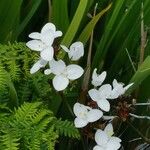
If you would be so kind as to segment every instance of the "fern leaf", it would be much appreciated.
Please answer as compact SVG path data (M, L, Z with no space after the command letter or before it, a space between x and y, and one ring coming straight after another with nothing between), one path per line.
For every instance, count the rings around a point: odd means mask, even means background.
M15 132L9 129L7 130L4 131L6 132L2 135L1 139L2 137L2 143L5 148L5 150L18 150L19 148L18 149L19 144L18 140L19 142L19 138L16 136Z
M15 111L15 113L14 117L16 118L17 122L27 123L30 119L31 121L32 116L34 116L37 111L38 107L42 104L39 102L34 103L30 104L32 103L25 103Z
M80 135L78 129L76 128L75 127L73 123L67 120L63 121L60 119L56 121L55 126L56 130L58 130L59 134L62 135L67 136L71 138L75 138L79 139L80 137Z
M3 88L4 90L7 84L7 80L5 71L3 67L1 65L0 68L0 89L2 92Z

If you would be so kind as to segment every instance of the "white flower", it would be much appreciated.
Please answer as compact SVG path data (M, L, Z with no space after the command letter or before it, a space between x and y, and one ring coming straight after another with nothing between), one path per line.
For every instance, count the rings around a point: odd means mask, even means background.
M32 68L30 70L31 75L32 74L36 72L41 68L46 66L47 62L48 61L46 61L41 58L32 66Z
M94 85L96 87L100 86L102 84L106 77L106 71L104 71L99 75L95 72L97 72L97 69L95 68L92 75L92 85Z
M53 59L54 51L53 47L52 46L54 39L60 36L62 36L62 32L60 31L56 31L56 29L55 25L51 23L48 23L42 28L41 33L37 32L33 32L28 36L34 40L32 40L26 43L27 47L28 47L33 50L38 51L40 51L40 54L41 58L47 61L49 61Z
M74 113L76 116L75 120L74 121L75 127L80 128L84 127L85 126L90 122L94 122L98 120L103 116L103 112L98 109L93 109L89 107L79 103L75 103L74 107L73 108Z
M57 91L61 91L65 89L68 85L69 84L69 80L73 80L77 79L81 77L84 71L79 65L72 64L67 66L65 64L62 60L57 61L53 60L49 62L50 66L50 69L53 74L56 75L53 79L53 85L54 87Z
M113 136L112 136L114 132L113 133L113 129L112 124L108 124L105 128L103 132L101 129L99 129L97 130L95 136L95 140L97 144L93 149L94 150L118 150L120 148L121 144L120 145L121 140L120 138Z
M117 98L122 95L126 93L125 92L134 84L132 83L130 84L124 87L123 88L124 84L122 83L118 83L116 79L114 79L113 82L113 87L112 94L111 94L113 98Z
M70 48L69 50L66 46L62 45L61 44L62 49L63 49L67 52L70 59L74 61L76 61L80 59L80 56L81 58L84 54L84 47L82 42L77 42L73 43L70 47Z
M107 112L110 110L110 104L108 100L106 99L112 99L111 92L112 92L112 88L110 84L105 84L101 86L98 90L96 89L92 89L88 91L89 94L92 100L97 102L98 106L103 110Z

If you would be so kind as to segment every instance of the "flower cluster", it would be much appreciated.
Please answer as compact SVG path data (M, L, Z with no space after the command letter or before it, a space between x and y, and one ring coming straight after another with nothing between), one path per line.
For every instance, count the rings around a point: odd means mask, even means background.
M32 74L36 72L41 68L47 67L46 66L48 63L49 67L48 69L45 69L44 74L47 75L51 74L51 72L54 76L53 80L52 81L54 87L57 91L61 91L65 89L68 85L70 80L72 81L81 77L84 71L80 66L75 64L71 64L67 66L63 60L55 60L54 57L54 52L53 43L55 39L63 35L61 31L56 31L56 29L55 25L51 23L47 23L41 30L41 32L34 32L30 34L29 33L29 37L33 39L26 43L27 47L28 47L32 50L40 52L40 57L38 61L34 64L30 71L31 75ZM72 44L69 49L66 46L62 45L61 44L62 49L67 52L69 57L72 61L76 61L80 59L84 54L84 50L83 43L79 42L76 42Z
M88 93L92 100L96 102L99 108L97 109L92 109L91 107L83 105L83 104L76 103L74 106L73 110L76 117L74 121L75 127L80 128L84 127L89 123L94 122L98 120L103 117L103 111L107 113L110 109L110 105L109 100L115 99L124 94L128 88L129 89L132 85L133 83L130 84L126 86L125 87L123 83L116 82L118 81L115 78L113 81L112 85L108 84L103 84L104 81L106 77L106 71L105 71L100 74L101 75L97 74L97 69L94 69L92 76L92 80L91 83L94 87L94 88L88 91ZM101 129L98 129L95 134L95 140L97 144L93 149L94 150L115 150L119 149L121 145L120 144L121 140L119 138L112 136L113 134L113 128L111 123L109 123L105 128L103 132Z
M55 39L62 36L62 31L57 31L55 25L51 23L47 23L41 30L41 32L33 32L28 36L33 40L31 40L25 44L32 50L37 51L41 54L40 55L39 60L33 65L30 71L31 75L32 74L45 67L44 74L46 75L53 74L52 84L57 91L62 91L68 86L70 81L76 80L82 76L84 71L82 67L76 64L71 64L67 65L63 60L54 60L54 52L53 43ZM94 69L92 76L91 84L95 87L89 90L88 93L92 100L96 102L98 107L96 108L92 108L79 103L75 103L73 109L74 113L76 117L74 121L75 127L80 128L84 127L88 124L96 121L103 117L104 112L110 111L110 105L109 100L115 99L124 94L126 91L132 84L126 86L122 83L118 83L116 79L113 80L112 85L108 84L103 84L106 77L106 71L102 72L101 75L97 74L97 69ZM113 127L111 123L109 123L104 130L98 129L95 134L95 140L97 144L92 150L116 150L120 148L121 144L120 145L121 140L117 137L113 136ZM84 54L84 47L82 42L77 41L68 48L64 45L59 46L67 53L70 60L75 61L79 60Z

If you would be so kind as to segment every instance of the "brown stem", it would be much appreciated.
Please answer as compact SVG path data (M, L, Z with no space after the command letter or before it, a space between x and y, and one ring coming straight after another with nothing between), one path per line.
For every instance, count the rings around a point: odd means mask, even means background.
M52 11L51 0L48 0L48 20L50 23L51 19L51 11L52 13L51 9Z
M148 32L144 30L144 21L143 16L144 18L143 10L144 12L143 7L143 3L142 1L141 8L141 43L140 54L140 58L139 65L141 65L144 60L144 55L146 43L147 33Z
M93 29L91 33L89 48L88 51L87 63L86 67L85 71L86 69L84 76L81 90L80 97L80 102L84 104L86 103L86 96L88 91L88 87L90 78L91 66L91 55L92 51L93 37ZM96 15L97 5L96 3L94 10L93 17Z

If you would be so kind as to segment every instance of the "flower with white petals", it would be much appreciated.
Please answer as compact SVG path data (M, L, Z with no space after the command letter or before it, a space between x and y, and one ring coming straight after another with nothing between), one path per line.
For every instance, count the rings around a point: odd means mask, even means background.
M80 128L84 127L90 122L94 122L98 120L103 116L103 112L98 109L93 109L89 107L79 103L75 103L74 107L73 108L74 113L76 116L75 120L74 121L75 127Z
M125 92L133 85L133 83L126 85L128 86L122 87L125 85L122 83L118 83L116 79L114 79L113 82L113 89L111 94L113 98L117 98L122 95L126 93Z
M111 95L112 89L111 85L109 84L105 84L101 86L98 90L96 89L92 89L88 91L89 94L92 100L97 102L98 106L103 110L107 112L110 110L110 104L108 100L106 99L113 99Z
M84 54L84 47L82 42L76 42L72 44L69 49L65 46L63 45L61 45L62 49L67 52L69 57L72 61L76 61L80 59L80 56L81 58Z
M118 150L120 148L121 144L120 145L121 140L120 138L113 136L112 136L114 132L113 131L113 127L111 123L109 124L105 127L104 131L100 129L97 130L95 136L95 140L97 144L93 149L94 150Z
M81 77L84 71L79 65L72 64L67 66L66 65L64 62L64 61L61 60L57 61L53 60L49 62L50 68L49 72L53 73L56 76L54 77L52 82L54 87L57 91L61 91L65 89L68 85L69 84L69 80L71 80L72 81Z
M47 61L46 61L41 58L32 66L32 68L30 70L31 75L32 74L36 72L41 68L45 67L47 63Z
M104 71L100 74L101 75L97 74L97 69L95 68L92 75L92 85L94 85L96 87L100 86L102 84L106 77L106 71Z
M52 46L53 43L55 38L62 36L62 32L60 31L56 31L56 29L55 25L51 23L47 23L42 29L40 33L38 32L34 32L30 34L29 33L29 37L33 39L33 40L30 41L26 43L27 47L28 47L33 50L38 51L40 51L40 54L41 58L45 60L45 61L49 61L53 59L54 51L53 47Z

